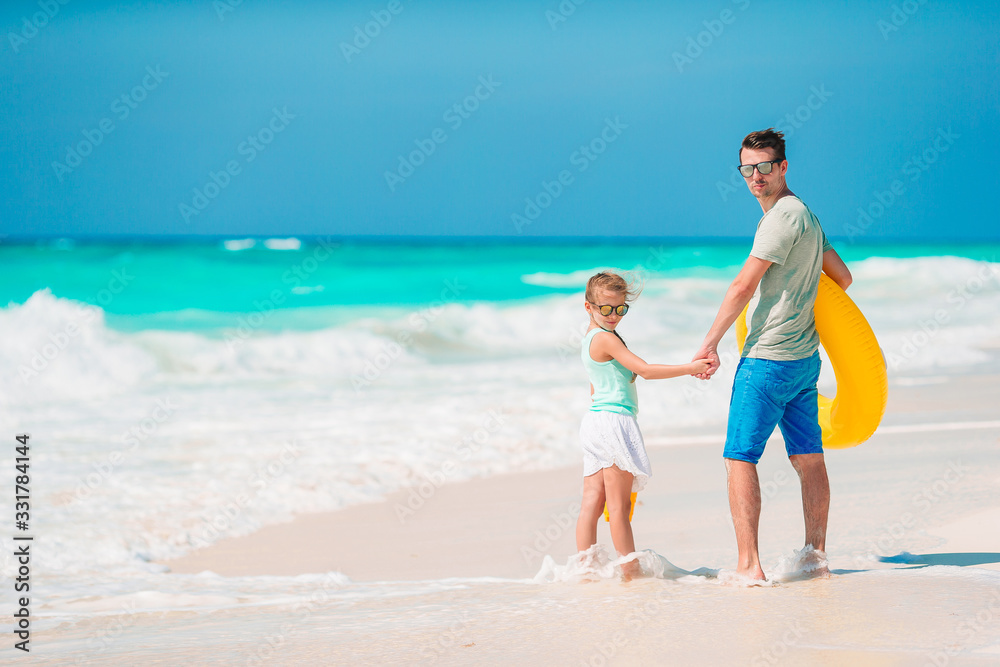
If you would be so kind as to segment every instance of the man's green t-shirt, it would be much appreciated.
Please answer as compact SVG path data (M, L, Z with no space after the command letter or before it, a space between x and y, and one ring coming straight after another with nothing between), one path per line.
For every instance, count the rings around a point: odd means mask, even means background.
M750 303L747 319L748 335L741 356L786 361L810 357L819 347L819 338L815 329L814 306L825 251L832 247L827 240L818 219L801 200L794 196L784 196L759 221L750 255L773 263L766 271Z

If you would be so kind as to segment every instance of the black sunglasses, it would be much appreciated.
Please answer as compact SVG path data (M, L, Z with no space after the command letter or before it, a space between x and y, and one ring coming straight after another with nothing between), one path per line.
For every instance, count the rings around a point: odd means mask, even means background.
M599 305L590 301L591 305L597 306L601 315L606 317L611 315L614 312L623 317L628 311L630 307L626 304L617 306L607 305Z
M739 170L744 178L750 178L753 174L755 167L762 176L771 173L773 167L773 163L779 163L784 160L772 160L754 164L739 165Z

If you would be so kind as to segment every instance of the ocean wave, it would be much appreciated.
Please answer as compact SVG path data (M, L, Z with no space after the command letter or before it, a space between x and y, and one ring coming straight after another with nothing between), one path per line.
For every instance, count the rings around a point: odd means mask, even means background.
M0 401L12 405L34 404L40 400L84 398L118 395L152 383L188 375L190 380L258 377L327 375L347 381L351 374L361 372L368 362L391 352L393 364L405 365L416 360L411 348L394 344L384 336L363 328L346 331L339 326L317 331L266 333L254 327L264 316L256 312L237 318L238 325L208 334L178 331L149 330L136 332L120 332L108 327L102 308L58 297L46 289L33 294L26 302L0 309L0 335L5 343L0 349L0 371L11 380L0 391Z
M264 240L263 245L270 250L299 250L302 244L300 240L291 236L290 238L271 238Z
M565 274L545 272L539 272L522 275L520 279L522 283L539 286L558 288L577 288L582 292L586 285L589 278L599 272L610 270L605 267L597 267L592 269L580 270Z
M256 240L252 238L248 238L244 239L235 239L223 241L223 246L226 250L236 252L253 248L256 244Z
M421 369L429 364L509 362L520 359L549 360L563 366L575 364L588 322L579 295L553 295L509 302L439 302L409 309L397 306L369 308L361 319L347 320L336 308L286 308L209 318L214 328L202 331L137 330L124 332L108 326L103 309L56 296L46 289L35 293L24 303L0 308L0 334L6 343L0 351L0 371L17 380L0 391L0 399L17 405L41 398L114 395L167 375L222 379L327 376L343 384L377 366ZM893 376L924 375L935 369L994 363L1000 343L1000 264L944 257L915 259L873 258L852 264L855 281L849 292L872 324ZM643 358L656 363L683 363L697 347L713 319L728 283L723 279L658 277L651 280L619 329L627 344ZM720 349L735 364L735 347L726 341ZM169 322L169 313L157 315L158 321ZM311 330L296 330L297 323L306 323Z
M131 343L129 335L111 331L105 324L103 311L98 307L55 297L46 289L35 293L22 305L13 304L0 310L0 336L5 342L0 348L0 372L10 380L0 391L0 401L7 403L31 402L84 395L94 397L114 394L139 384L157 367L155 359Z

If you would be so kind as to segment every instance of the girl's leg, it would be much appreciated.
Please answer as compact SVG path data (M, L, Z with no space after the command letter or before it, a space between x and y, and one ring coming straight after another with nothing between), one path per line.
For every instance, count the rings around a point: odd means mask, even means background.
M580 513L576 529L576 539L578 551L583 551L597 543L597 524L600 517L603 513L605 502L605 488L602 470L584 478L583 494Z
M620 557L631 553L635 551L634 539L629 519L630 505L630 498L633 481L633 474L623 471L616 466L603 469L604 484L610 521L610 529L614 546ZM622 565L623 580L628 581L640 573L638 562L633 560Z

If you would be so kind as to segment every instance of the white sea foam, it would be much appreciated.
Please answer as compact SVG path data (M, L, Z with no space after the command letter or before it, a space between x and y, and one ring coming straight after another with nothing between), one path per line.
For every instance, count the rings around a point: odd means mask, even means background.
M21 404L83 395L93 397L111 395L139 384L156 369L156 360L132 344L129 335L110 330L104 325L104 312L98 307L56 298L47 289L35 293L23 304L14 304L0 310L0 337L5 342L0 348L0 373L9 380L0 392L0 404Z
M302 244L300 240L291 236L290 238L270 238L263 241L265 247L272 250L299 250Z
M291 289L291 293L299 295L309 294L315 292L322 292L326 288L322 285L317 285L315 286L296 286Z
M595 268L575 271L567 274L554 273L550 272L538 272L521 276L521 281L528 284L547 287L562 288L575 288L579 289L586 284L589 278L599 272L607 270L607 267L597 267Z
M685 570L674 565L666 558L652 550L644 550L622 557L610 555L602 545L595 545L569 557L565 565L560 565L550 556L546 555L539 570L532 581L536 583L579 583L622 579L622 564L633 560L638 561L642 577L697 583L711 583L725 586L748 587L770 587L778 584L829 576L828 563L824 552L814 550L811 546L795 551L792 556L782 558L769 570L770 576L767 580L755 580L731 570L702 567L692 571Z
M536 583L578 583L622 579L622 565L632 561L638 562L642 577L676 580L684 578L710 578L715 576L716 571L704 569L692 572L679 568L662 556L651 550L644 550L623 556L611 555L598 543L569 557L565 565L560 565L549 555L545 555L539 571L532 580Z
M224 248L229 251L240 251L252 248L256 245L256 240L252 238L247 238L245 239L236 239L226 240L222 243Z
M719 585L727 587L744 588L767 588L774 587L777 582L773 579L755 579L733 570L721 569L717 571L716 581Z
M786 582L825 576L829 576L828 560L825 552L814 549L812 545L808 545L799 550L795 550L793 555L789 557L781 557L771 572L771 577L778 582Z

